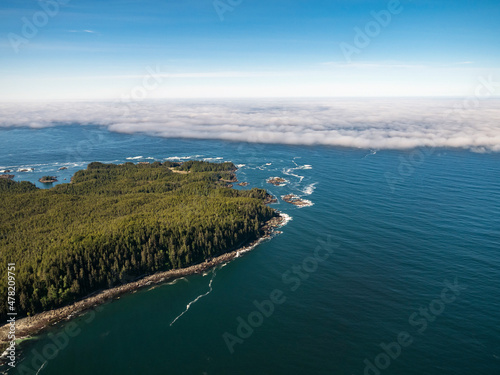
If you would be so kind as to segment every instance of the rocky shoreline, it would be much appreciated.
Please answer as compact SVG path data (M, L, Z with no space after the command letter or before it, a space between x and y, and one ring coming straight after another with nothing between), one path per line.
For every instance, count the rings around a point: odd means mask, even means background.
M292 204L299 207L307 207L312 205L312 202L308 200L303 199L293 194L289 194L282 197L282 199L287 203Z
M275 186L284 186L282 185L288 181L283 178L279 177L269 177L266 182Z
M40 313L33 316L20 319L16 321L16 340L23 339L40 333L48 327L64 320L68 320L81 314L104 303L115 299L121 296L146 287L171 281L175 279L190 275L203 273L212 268L220 264L226 263L238 257L242 254L251 250L264 240L269 238L274 234L281 233L275 230L287 223L287 215L281 214L266 222L262 228L263 234L260 238L238 249L199 264L185 268L166 271L147 276L137 281L122 285L93 294L85 298L70 305L53 310ZM8 341L9 323L0 327L0 348L2 352L8 345Z

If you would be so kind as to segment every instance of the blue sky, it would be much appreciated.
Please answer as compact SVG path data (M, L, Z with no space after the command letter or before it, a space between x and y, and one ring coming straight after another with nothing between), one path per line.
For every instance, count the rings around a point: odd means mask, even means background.
M493 76L500 81L500 4L499 0L469 1L444 1L286 0L185 0L181 1L131 0L50 0L3 0L0 6L0 101L90 99L117 99L140 95L146 98L183 97L256 97L467 96L474 92L479 77ZM356 42L357 29L369 34L362 43ZM345 46L357 51L346 56ZM374 13L380 14L384 22L375 20Z

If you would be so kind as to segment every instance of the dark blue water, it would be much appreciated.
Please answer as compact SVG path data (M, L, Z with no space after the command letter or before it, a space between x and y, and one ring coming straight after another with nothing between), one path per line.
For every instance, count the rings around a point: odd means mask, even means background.
M173 157L231 161L241 165L237 176L280 197L291 192L313 202L311 207L299 208L281 201L273 206L293 217L283 229L283 233L234 261L211 272L132 294L59 327L23 346L22 360L11 374L250 374L429 374L500 374L500 154L476 154L461 150L378 151L299 146L265 145L198 140L167 139L112 133L97 127L66 126L38 130L20 129L0 130L0 169L35 168L33 172L14 172L17 180L35 181L44 174L56 175L62 183L91 161L114 162L162 160ZM275 187L264 181L273 175L288 179L286 186Z

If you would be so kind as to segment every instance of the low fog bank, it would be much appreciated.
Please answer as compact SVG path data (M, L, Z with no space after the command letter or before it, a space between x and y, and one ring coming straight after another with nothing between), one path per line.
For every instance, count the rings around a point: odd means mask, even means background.
M500 100L465 101L458 99L330 99L308 100L267 100L132 101L127 102L31 103L32 104L0 103L0 127L41 127L72 124L107 126L110 131L125 133L144 133L156 136L231 140L248 142L340 146L371 149L407 149L419 147L446 147L470 149L479 152L500 151Z

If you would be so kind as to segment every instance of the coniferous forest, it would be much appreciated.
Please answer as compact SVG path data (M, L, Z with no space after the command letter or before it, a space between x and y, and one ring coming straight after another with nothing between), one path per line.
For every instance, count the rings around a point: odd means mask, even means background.
M121 165L92 163L86 169L77 172L70 183L58 185L50 189L39 189L31 183L0 180L0 261L4 268L9 263L16 263L17 308L20 315L28 315L66 305L95 291L115 286L155 272L185 267L225 253L259 237L261 226L277 213L263 203L270 197L264 189L255 189L240 191L228 188L225 181L232 180L236 169L232 163L214 163L190 161L181 164L171 162L144 164L125 163ZM7 304L1 304L0 317L6 319ZM7 295L7 283L0 283L0 295Z

